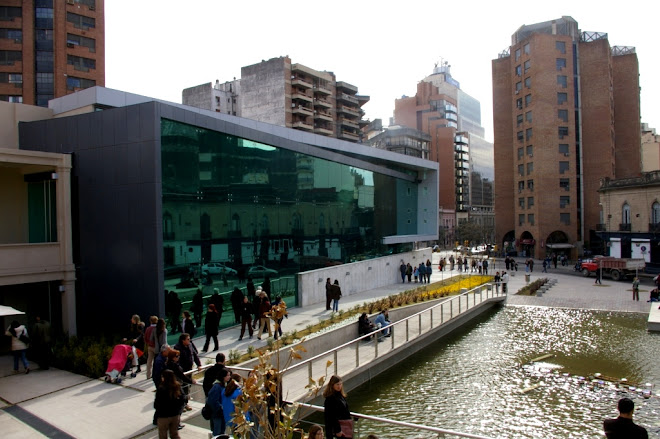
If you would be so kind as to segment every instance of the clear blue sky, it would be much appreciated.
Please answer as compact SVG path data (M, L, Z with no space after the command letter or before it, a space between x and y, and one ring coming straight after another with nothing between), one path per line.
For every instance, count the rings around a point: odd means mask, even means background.
M203 0L176 1L170 0L106 0L106 87L180 103L182 89L218 79L222 82L240 77L241 67L286 54L294 61L318 70L334 71L338 79L357 85L361 94L370 95L371 101L363 107L368 119L381 118L387 124L397 97L415 94L417 82L431 73L435 62L443 58L451 64L453 77L459 81L463 90L481 102L482 124L486 130L486 138L492 141L492 105L491 60L510 45L510 36L522 25L546 21L568 15L577 20L581 31L608 32L611 45L636 46L640 70L642 121L660 130L660 96L657 21L660 10L660 2L635 0L624 2L607 1L559 0L546 2L501 0L491 1L436 2L413 0L402 2L363 1L303 2L254 0L250 2L234 2Z

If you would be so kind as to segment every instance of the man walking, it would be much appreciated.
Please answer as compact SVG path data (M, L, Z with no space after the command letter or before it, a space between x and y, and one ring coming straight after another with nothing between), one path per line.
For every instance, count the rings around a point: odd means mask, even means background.
M628 398L623 398L618 401L619 418L604 420L603 425L605 434L608 439L648 439L648 434L645 428L639 426L633 422L634 402Z

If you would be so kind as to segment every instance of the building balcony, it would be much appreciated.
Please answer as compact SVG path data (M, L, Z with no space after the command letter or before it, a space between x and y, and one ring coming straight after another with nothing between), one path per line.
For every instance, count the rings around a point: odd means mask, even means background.
M0 245L0 260L2 260L2 265L0 268L0 279L25 276L29 275L38 276L40 280L54 280L61 276L62 271L65 270L66 261L62 259L62 249L60 243L56 242L48 243L1 244ZM71 266L70 270L74 270Z
M307 102L311 103L313 102L313 98L301 93L293 93L291 97L293 101L294 100L298 100Z
M309 124L304 121L297 121L292 124L292 128L297 129L309 131L313 131L313 126Z
M339 121L340 125L345 126L356 129L359 129L359 125L356 123L352 121L348 120L344 118L339 118Z
M339 138L347 139L353 141L359 140L359 135L347 130L342 130L339 134Z
M622 223L624 224L619 224L619 231L631 232L631 224L629 223Z
M355 117L361 117L361 113L360 112L357 108L353 108L344 106L338 106L337 108L337 112L339 113L343 113L348 114Z
M297 114L301 114L307 116L312 116L313 114L313 110L309 108L307 108L301 105L297 105L293 108L292 109L292 113Z
M338 93L337 96L337 100L340 101L347 102L355 105L359 105L359 101L358 100L355 96L349 95L345 93Z
M312 89L313 85L313 84L302 79L302 78L292 77L291 82L292 86L298 86L302 88Z
M329 95L328 96L332 94L331 90L325 87L316 85L313 88L315 94L325 95Z
M458 136L455 136L455 144L467 145L469 142L467 136L460 135L456 135Z
M331 114L319 111L315 111L314 114L314 119L318 119L327 121L331 122L334 121L334 120Z
M313 103L315 107L321 107L328 108L332 108L332 103L329 102L325 100L319 99L314 99Z
M320 127L315 127L314 129L314 133L328 136L332 136L333 135L333 131L331 129Z
M340 90L346 91L350 93L355 94L358 92L358 88L355 86L346 82L342 81L337 81L336 84L337 89Z

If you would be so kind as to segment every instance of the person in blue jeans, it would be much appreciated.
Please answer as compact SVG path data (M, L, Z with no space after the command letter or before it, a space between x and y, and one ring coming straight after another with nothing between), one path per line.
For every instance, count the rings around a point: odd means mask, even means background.
M14 358L14 371L18 373L19 369L18 363L20 358L25 369L26 374L30 373L29 364L26 357L27 343L20 339L23 335L26 339L28 336L27 330L24 325L20 325L18 321L14 320L4 334L11 337L11 348Z
M333 285L332 286L332 297L333 301L332 306L332 311L334 312L338 312L338 307L339 301L342 295L341 290L339 286L338 280L335 280Z

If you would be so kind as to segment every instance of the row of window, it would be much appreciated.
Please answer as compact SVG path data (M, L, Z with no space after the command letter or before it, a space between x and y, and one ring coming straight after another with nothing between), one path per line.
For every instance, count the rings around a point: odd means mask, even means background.
M517 156L518 160L522 160L526 152L529 157L533 157L533 145L528 145L525 147L519 147L517 150ZM565 156L569 156L569 144L558 144L558 152Z
M651 224L660 224L660 203L656 201L651 205ZM631 207L627 202L622 205L622 224L631 224Z
M67 12L67 22L71 23L76 28L84 30L87 30L91 28L95 28L95 20L94 18L81 15L69 12Z
M23 100L22 96L18 95L0 95L0 101L8 102L13 103L21 103L24 101Z
M6 39L13 40L17 42L21 42L22 40L22 30L20 29L14 29L0 28L0 39Z
M565 225L570 225L570 213L559 213L559 222ZM530 226L535 224L535 214L527 214L527 222ZM525 214L519 214L519 226L523 226L525 223Z
M566 161L560 161L559 164L559 173L562 174L569 171L570 168L569 165L570 162ZM529 162L527 163L526 163L526 167L527 175L530 175L533 171L533 162ZM524 167L525 165L519 163L518 168L518 172L519 176L523 176L525 175L524 171Z
M565 190L565 191L569 191L570 189L570 180L567 178L560 178L559 181L559 187ZM525 188L525 181L521 179L518 183L518 190L520 194ZM532 180L527 180L527 189L531 191L535 190L534 189L534 181Z
M560 196L559 199L559 207L562 208L566 208L570 203L570 196ZM525 209L526 207L525 201L525 197L519 197L518 201L520 209ZM527 208L530 208L534 206L534 197L527 197Z
M22 78L22 74L18 73L8 73L0 72L0 83L5 83L22 84L23 80Z

